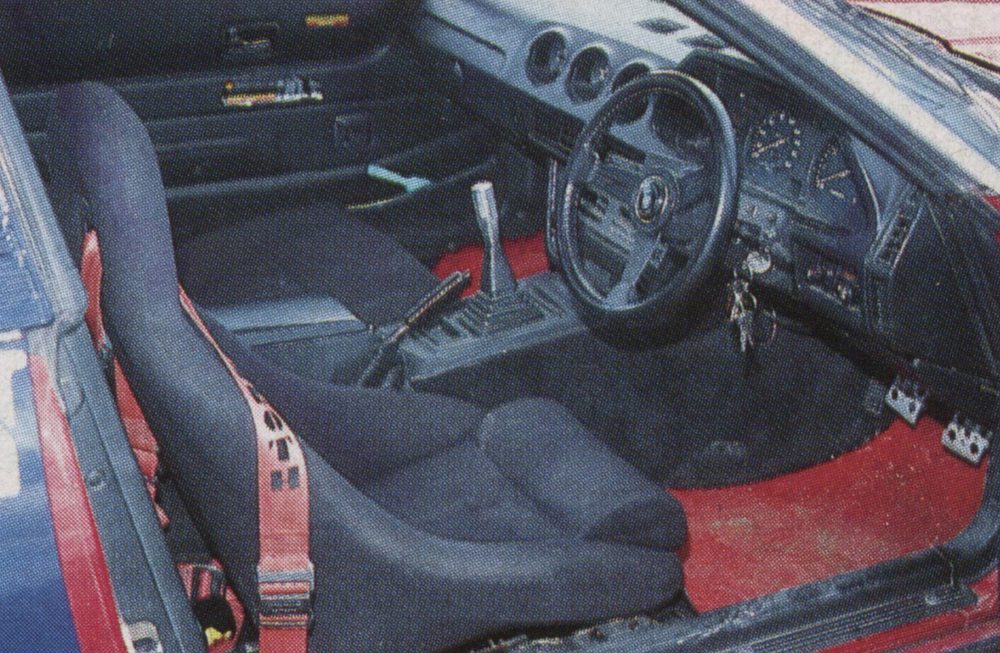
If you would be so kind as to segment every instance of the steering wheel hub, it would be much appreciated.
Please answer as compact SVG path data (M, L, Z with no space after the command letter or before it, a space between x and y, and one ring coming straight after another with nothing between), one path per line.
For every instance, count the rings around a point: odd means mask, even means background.
M647 225L654 223L666 213L672 198L672 194L669 186L661 175L651 175L642 181L635 195L633 208L636 217L640 223Z

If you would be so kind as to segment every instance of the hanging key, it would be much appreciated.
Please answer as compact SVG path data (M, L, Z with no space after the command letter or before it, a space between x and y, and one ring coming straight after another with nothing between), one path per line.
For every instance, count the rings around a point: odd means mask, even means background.
M735 323L740 313L745 306L745 298L749 291L749 286L748 282L741 278L737 277L728 285L729 295L729 321Z
M741 310L736 322L739 336L740 349L741 353L747 353L754 345L752 334L753 327L754 313L752 310Z
M731 304L730 309L729 321L736 326L739 338L740 352L745 353L753 347L753 329L757 303L755 296L750 291L748 282L737 277L730 285L731 296L730 300Z

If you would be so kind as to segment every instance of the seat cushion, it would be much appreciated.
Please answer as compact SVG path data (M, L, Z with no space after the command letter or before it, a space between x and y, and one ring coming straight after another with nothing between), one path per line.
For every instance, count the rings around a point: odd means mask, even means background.
M437 284L437 278L394 239L368 224L352 217L338 203L318 202L308 205L278 210L240 223L188 238L176 245L176 262L181 283L196 302L205 306L228 305L310 295L333 296L364 322L378 325L395 322Z
M210 320L209 327L240 369L282 413L298 434L338 471L389 512L417 528L441 537L466 541L534 541L553 537L618 543L674 551L686 540L685 516L677 500L618 457L561 406L549 400L520 400L487 412L463 401L441 396L360 389L307 381L285 370L271 366Z
M557 402L541 399L525 399L499 407L485 416L477 434L480 447L501 473L525 493L535 498L539 509L557 524L583 539L619 542L676 551L686 540L686 520L680 505L675 499L620 458Z
M419 461L362 488L363 492L391 512L417 528L441 537L472 542L536 541L571 537L571 533L556 524L540 511L538 503L512 483L473 442L467 440ZM463 470L461 475L455 474L455 470Z

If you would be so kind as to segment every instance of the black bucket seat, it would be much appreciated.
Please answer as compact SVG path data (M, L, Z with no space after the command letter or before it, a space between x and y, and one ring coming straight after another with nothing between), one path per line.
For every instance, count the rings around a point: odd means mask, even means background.
M495 634L546 625L587 623L655 609L678 595L682 580L677 551L686 537L683 512L674 498L617 457L556 403L527 399L486 412L468 403L439 396L329 385L299 378L256 357L219 325L208 325L239 370L280 411L302 440L309 473L311 557L315 566L315 616L310 651L439 651ZM246 402L214 350L182 309L163 184L145 127L115 93L100 84L76 84L58 91L50 127L53 193L64 222L81 219L98 233L104 274L102 305L109 338L161 447L161 455L200 531L224 566L251 615L256 614L258 527L255 429Z

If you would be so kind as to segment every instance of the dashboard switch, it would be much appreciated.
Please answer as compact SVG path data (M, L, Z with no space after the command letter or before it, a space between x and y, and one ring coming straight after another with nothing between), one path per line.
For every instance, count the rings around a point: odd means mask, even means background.
M847 267L827 259L817 253L809 253L805 261L806 269L804 276L806 286L846 308L853 310L859 309L859 302L860 293L859 284L859 278L856 272Z

